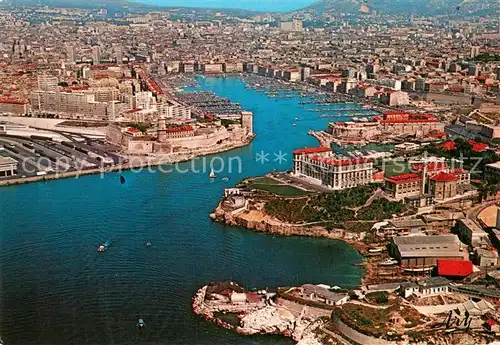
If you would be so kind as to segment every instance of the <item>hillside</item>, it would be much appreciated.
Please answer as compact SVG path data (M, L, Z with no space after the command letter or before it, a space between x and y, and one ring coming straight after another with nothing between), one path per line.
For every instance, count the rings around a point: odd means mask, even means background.
M318 14L332 12L339 12L358 13L363 3L371 11L375 11L390 14L409 14L413 13L418 14L457 14L461 13L464 15L476 13L480 11L491 15L495 14L499 5L497 0L402 0L321 0L303 10L315 10Z
M14 7L25 6L42 6L55 7L78 8L96 9L97 8L121 8L144 9L155 8L152 6L139 3L129 2L125 0L78 0L74 1L70 0L8 0L0 3L0 6L10 6Z

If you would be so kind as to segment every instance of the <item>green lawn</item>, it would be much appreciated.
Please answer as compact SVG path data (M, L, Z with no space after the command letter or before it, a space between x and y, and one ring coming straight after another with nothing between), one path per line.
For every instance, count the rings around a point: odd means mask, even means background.
M280 182L276 180L266 176L260 177L253 180L248 184L249 187L270 192L271 193L282 196L301 196L309 194L308 192L302 190L288 185L284 185Z

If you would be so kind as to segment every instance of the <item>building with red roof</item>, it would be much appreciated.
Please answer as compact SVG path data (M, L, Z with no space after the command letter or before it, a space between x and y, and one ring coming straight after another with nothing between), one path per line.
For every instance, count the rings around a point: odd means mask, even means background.
M452 140L450 141L448 141L442 144L443 149L448 150L446 151L451 151L456 149L456 145L454 141Z
M314 148L304 148L293 151L294 163L293 174L294 176L306 179L310 182L335 190L351 188L361 185L365 185L373 182L373 160L365 158L352 158L348 159L335 156L330 148L320 147Z
M315 154L322 153L326 152L331 153L332 150L330 148L326 147L315 147L311 148L306 148L298 149L294 151L293 152L294 155L311 154Z
M3 97L1 98L0 99L0 113L3 113L19 115L23 115L28 113L28 100L7 97Z
M496 333L500 332L500 324L496 321L492 319L489 319L485 321L486 328L487 328L489 332Z
M477 142L473 140L469 140L468 142L471 146L472 144L472 150L476 152L482 152L489 148L489 145L484 143Z
M455 197L457 194L458 177L454 174L448 173L441 170L439 173L433 176L430 180L430 190L436 200L442 200Z
M383 113L383 118L378 121L384 132L388 132L402 134L424 136L429 133L434 132L444 132L444 124L440 122L436 118L429 114L416 114L400 111L394 111L390 112Z
M134 137L138 137L143 136L143 133L139 130L135 128L131 127L130 127L126 130L126 134L130 135Z
M402 199L408 197L421 195L422 183L422 178L418 174L414 173L408 173L394 176L385 179L385 191L393 197L397 199Z
M469 276L473 271L473 266L472 262L467 260L445 259L437 259L437 275L442 276L449 278L463 278Z

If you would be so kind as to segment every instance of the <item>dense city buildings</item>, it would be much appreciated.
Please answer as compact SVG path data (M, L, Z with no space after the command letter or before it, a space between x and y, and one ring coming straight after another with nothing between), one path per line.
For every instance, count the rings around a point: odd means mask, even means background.
M0 186L68 178L65 182L8 190L0 195L7 215L2 232L7 247L0 250L1 276L6 272L0 296L8 312L0 313L0 343L52 343L128 341L132 329L159 343L207 343L202 327L176 308L191 301L195 314L242 334L284 334L302 345L339 344L487 344L500 339L500 57L500 27L495 3L484 0L384 0L370 1L320 0L305 8L284 12L162 7L122 0L77 2L63 8L64 1L26 0L0 2ZM91 290L67 277L72 268L85 266L84 281L99 281L105 271L93 267L102 260L88 260L89 255L100 255L110 268L118 257L103 252L134 253L176 273L160 277L162 286L176 285L179 299L166 299L160 311L154 298L131 299L121 288L122 272L105 273L107 284ZM256 268L266 285L280 263L286 266L276 280L281 287L247 290L233 281L212 282L191 295L199 276L217 276L213 262L236 267L237 279L254 281ZM119 261L127 273L127 292L158 281L133 260ZM231 225L273 235L220 246ZM124 319L124 327L109 326L110 315L122 315L125 303L140 314ZM210 343L244 343L243 338L210 330ZM264 249L276 254L277 263L251 260ZM58 322L58 316L76 314L92 323ZM98 292L105 307L97 310L86 299ZM37 290L30 306L18 299ZM56 313L32 313L53 307L54 297L58 300ZM34 322L48 326L46 332L32 332ZM46 262L54 263L54 269L37 275ZM276 246L276 236L297 236ZM205 221L210 219L229 225L223 229ZM305 236L326 238L320 242L303 240ZM213 199L224 196L212 214ZM182 326L176 332L158 325ZM74 296L87 296L75 307ZM302 148L312 141L318 141L318 147ZM292 288L287 281L304 281ZM76 178L94 174L83 182ZM174 248L192 248L182 253Z

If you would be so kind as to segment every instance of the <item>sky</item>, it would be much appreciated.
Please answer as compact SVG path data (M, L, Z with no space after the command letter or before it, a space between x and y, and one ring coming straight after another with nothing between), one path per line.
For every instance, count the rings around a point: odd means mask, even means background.
M274 11L285 12L303 8L310 5L317 0L132 0L132 1L145 3L153 5L166 6L200 7L205 8L234 8L259 11Z

